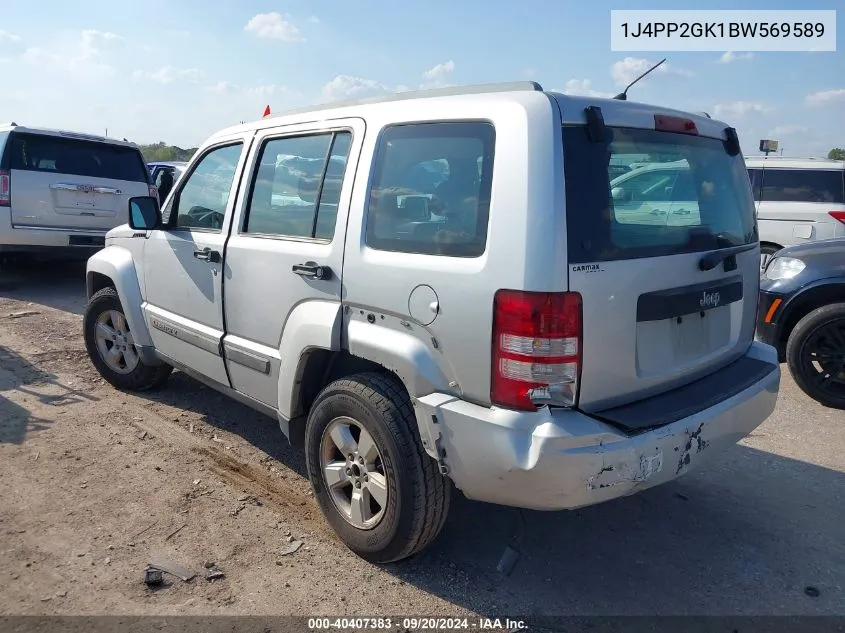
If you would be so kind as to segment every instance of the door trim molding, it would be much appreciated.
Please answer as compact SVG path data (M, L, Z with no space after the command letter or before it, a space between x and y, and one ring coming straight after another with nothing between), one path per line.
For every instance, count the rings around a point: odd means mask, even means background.
M271 368L271 362L269 358L242 347L229 341L223 340L224 357L228 360L258 372L265 375L269 375Z
M220 337L215 337L175 321L150 310L151 306L147 306L146 312L148 323L150 328L160 331L172 337L185 342L205 351L213 354L217 356L221 356L220 342Z

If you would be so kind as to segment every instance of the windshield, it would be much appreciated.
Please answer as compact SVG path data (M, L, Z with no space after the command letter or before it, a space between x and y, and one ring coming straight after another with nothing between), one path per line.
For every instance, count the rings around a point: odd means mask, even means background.
M749 179L741 156L729 156L720 140L695 136L628 128L608 128L609 143L592 143L583 126L565 126L564 131L564 150L570 263L580 263L664 256L748 244L757 240L756 218Z

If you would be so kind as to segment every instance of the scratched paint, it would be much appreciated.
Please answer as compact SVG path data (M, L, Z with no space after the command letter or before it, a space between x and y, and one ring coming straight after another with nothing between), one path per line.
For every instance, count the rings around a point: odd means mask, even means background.
M629 463L605 466L595 475L588 478L585 485L589 491L608 488L624 484L632 486L646 481L663 470L663 455L662 450L653 455L641 455L637 467ZM606 473L615 473L615 479L607 480Z
M701 437L704 423L701 423L695 432L690 433L689 429L686 431L688 438L683 450L680 455L676 471L676 475L680 473L684 467L689 465L691 461L691 456L693 452L693 447L695 444L695 454L699 453L708 447L709 443Z

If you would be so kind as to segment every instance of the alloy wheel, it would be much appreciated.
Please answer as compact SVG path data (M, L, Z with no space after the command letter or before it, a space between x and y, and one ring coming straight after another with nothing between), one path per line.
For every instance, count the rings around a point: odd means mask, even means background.
M827 395L841 398L845 393L845 319L834 319L815 329L807 338L801 350L801 359L804 366L806 375L813 388Z
M377 526L383 517L388 499L388 484L380 451L371 434L357 421L345 416L333 419L327 426L322 436L320 452L320 465L321 473L334 505L347 522L359 529L371 529Z
M112 370L120 374L129 374L138 366L139 358L133 339L124 315L116 310L107 310L100 314L96 321L95 339L98 351L103 361Z

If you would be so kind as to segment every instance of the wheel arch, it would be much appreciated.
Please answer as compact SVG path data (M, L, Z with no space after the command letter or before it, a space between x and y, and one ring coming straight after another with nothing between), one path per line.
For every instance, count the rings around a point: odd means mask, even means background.
M373 372L391 375L402 385L412 404L425 451L433 458L442 463L442 457L437 448L437 432L423 409L417 405L416 399L435 392L450 391L449 381L428 347L414 333L395 330L376 324L351 320L344 329L341 308L336 304L331 310L324 306L311 306L296 313L304 303L292 312L283 332L281 354L283 368L280 373L279 396L279 412L283 430L293 445L300 445L304 437L305 419L312 404L319 393L329 382L356 374ZM297 358L297 363L286 363L286 359ZM344 336L340 336L342 327Z
M151 347L152 341L141 309L142 297L136 268L132 255L128 250L115 246L109 246L96 253L88 260L86 272L86 290L88 300L95 293L105 287L113 287L117 293L124 311L125 316L133 335L136 345Z
M790 335L799 321L812 311L829 304L845 301L845 278L835 278L818 281L803 289L788 300L779 319L776 341L779 360L784 363L787 343Z

